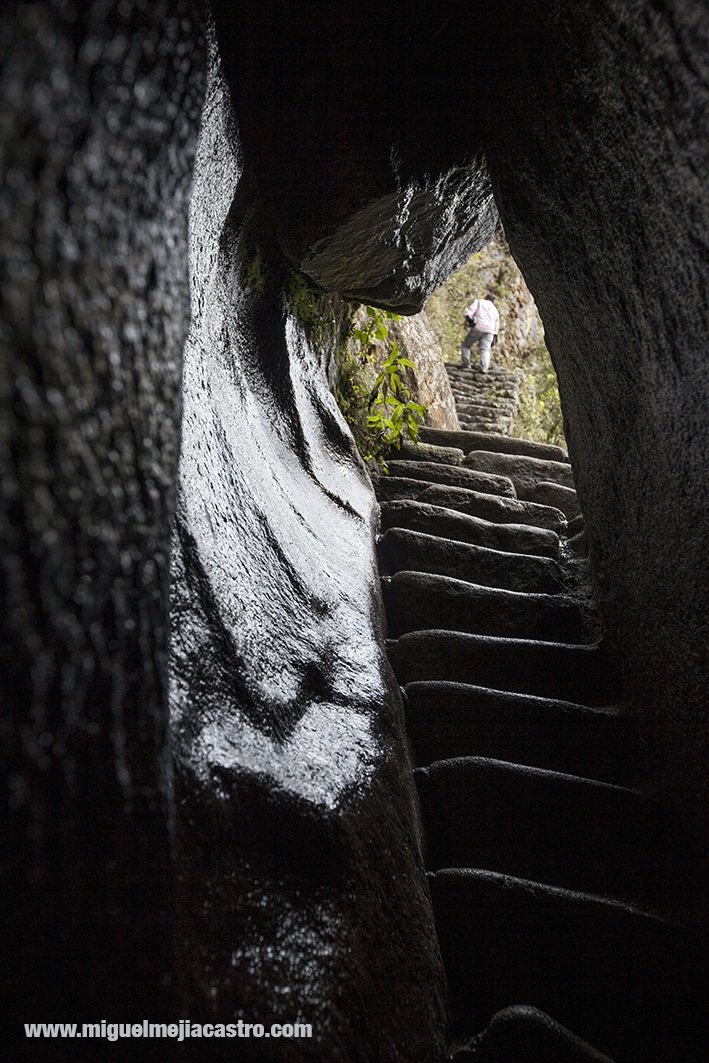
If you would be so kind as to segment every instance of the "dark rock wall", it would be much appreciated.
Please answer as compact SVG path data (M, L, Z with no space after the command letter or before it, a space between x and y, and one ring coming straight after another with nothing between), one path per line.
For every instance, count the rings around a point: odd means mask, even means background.
M548 345L557 368L571 458L588 529L595 571L625 670L627 690L640 717L652 762L651 784L680 799L706 832L709 722L706 711L707 661L707 409L706 343L709 323L704 287L707 264L707 200L708 28L705 5L687 0L670 4L612 2L568 8L532 4L520 32L503 40L508 62L496 75L509 81L487 139L489 163L508 240L542 312Z
M438 1059L443 1026L441 976L416 832L410 771L404 751L400 697L381 649L379 583L374 554L375 502L368 479L326 381L322 356L311 347L283 292L288 273L277 253L261 252L258 280L244 284L244 245L238 210L242 165L229 96L214 57L195 174L191 234L193 321L185 352L183 429L173 567L172 694L177 780L183 991L192 1008L213 1015L262 1022L302 1020L313 1024L316 1042L256 1046L258 1058L325 1058L346 1061Z
M3 943L15 942L7 961L11 1014L19 1020L128 1020L182 1016L312 1023L313 1041L272 1043L275 1058L439 1059L443 1034L442 977L417 833L413 790L403 737L400 695L383 654L371 487L325 380L332 333L315 353L287 305L288 272L279 250L243 251L247 223L265 197L241 187L241 148L213 48L205 101L204 19L190 4L27 4L3 16L2 121L7 164L2 206L2 670L4 773L9 805L3 840ZM168 731L168 627L172 629L172 738ZM169 553L178 484L172 572Z
M0 248L3 312L0 332L2 624L0 671L4 778L9 806L3 813L3 942L20 946L5 966L4 990L17 993L21 1018L75 1018L159 1013L172 976L171 944L170 789L166 684L170 531L179 446L181 357L189 319L187 253L189 197L202 94L203 44L188 3L48 3L9 5L0 18L0 121L4 148Z

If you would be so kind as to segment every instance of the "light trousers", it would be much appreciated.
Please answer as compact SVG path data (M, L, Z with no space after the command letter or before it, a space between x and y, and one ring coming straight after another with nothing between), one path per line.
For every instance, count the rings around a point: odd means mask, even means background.
M490 367L492 343L494 338L493 334L485 332L481 332L474 328L467 334L461 346L461 366L469 367L471 359L471 349L474 344L478 344L480 353L480 367L483 371L487 371Z

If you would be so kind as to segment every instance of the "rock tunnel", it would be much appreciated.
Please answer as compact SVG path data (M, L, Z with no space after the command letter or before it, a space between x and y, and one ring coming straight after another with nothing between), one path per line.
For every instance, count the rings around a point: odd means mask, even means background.
M62 1044L28 1045L20 1024L31 1021L308 1021L316 1033L310 1041L239 1042L240 1059L421 1062L450 1058L445 979L422 858L422 836L398 684L385 654L386 625L377 564L378 503L327 381L342 309L349 299L411 314L501 223L539 308L559 381L571 466L583 514L609 669L617 671L644 749L642 791L661 802L685 843L673 869L685 886L681 925L699 948L706 936L707 734L706 423L708 20L698 0L577 3L297 4L47 0L16 5L0 14L4 188L2 199L2 671L6 798L3 876L8 1007L17 1019L18 1059L81 1058ZM709 1048L696 1003L656 1030L652 986L629 1034L613 1040L607 1024L574 1031L591 1049L530 1011L517 1014L513 1048L481 1034L493 1014L458 1030L467 1058L510 1063L614 1058L619 1063L700 1063ZM487 915L470 911L472 964ZM165 1043L154 1058L175 1058Z

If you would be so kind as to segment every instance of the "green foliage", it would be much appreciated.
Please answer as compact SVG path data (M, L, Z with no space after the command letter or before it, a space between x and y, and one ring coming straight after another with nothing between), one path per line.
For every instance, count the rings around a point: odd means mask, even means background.
M524 374L520 397L520 404L514 427L514 434L535 441L565 446L562 414L556 376L549 354L544 344L540 343L529 351L521 366Z
M401 315L368 306L364 310L365 317L361 324L353 322L350 331L351 341L340 365L340 377L336 391L338 403L352 431L359 450L366 463L379 466L386 471L384 456L387 451L399 449L405 438L417 441L420 424L426 413L426 408L413 400L404 379L405 370L414 368L413 363L401 352L398 342L390 335L389 322L400 320ZM382 350L386 351L385 359L381 362Z
M384 449L399 449L403 440L407 436L414 442L418 441L419 426L426 413L426 407L412 400L409 390L402 381L401 373L404 368L414 368L413 363L401 354L398 343L394 340L391 345L391 353L384 363L370 395L368 426L379 435Z

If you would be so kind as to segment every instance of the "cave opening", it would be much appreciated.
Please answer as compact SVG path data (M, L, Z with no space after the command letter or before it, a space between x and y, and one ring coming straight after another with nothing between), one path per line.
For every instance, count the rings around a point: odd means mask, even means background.
M278 5L268 2L69 4L51 0L2 12L2 125L7 165L2 202L3 687L7 793L4 881L9 1004L21 1057L34 1058L21 1023L191 1015L200 1023L311 1023L314 1039L239 1043L245 1059L386 1061L458 1059L699 1063L707 1054L702 1012L707 869L706 576L706 189L707 26L699 0L563 5L548 3ZM352 301L414 318L429 295L494 234L500 222L542 318L563 406L565 444L516 441L507 431L516 380L494 364L489 382L438 366L458 427L425 426L418 454L401 453L372 485L333 395L336 354Z

